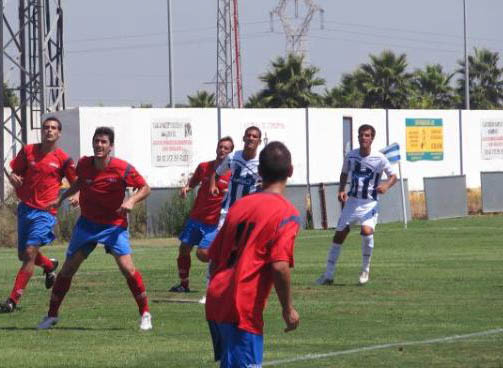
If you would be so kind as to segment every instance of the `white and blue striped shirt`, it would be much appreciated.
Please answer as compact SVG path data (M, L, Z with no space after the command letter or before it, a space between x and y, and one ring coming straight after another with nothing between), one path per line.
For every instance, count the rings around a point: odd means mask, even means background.
M256 192L260 184L261 179L258 173L258 168L259 162L258 155L254 158L246 161L243 157L243 151L230 152L216 170L216 174L220 176L229 170L231 170L231 176L227 192L222 203L222 209L225 213L230 208L235 201L251 193Z
M388 159L380 151L373 151L368 155L362 158L359 148L351 151L345 156L342 172L348 175L350 187L348 194L349 196L362 199L377 200L378 198L377 191L383 172L389 177L395 173Z

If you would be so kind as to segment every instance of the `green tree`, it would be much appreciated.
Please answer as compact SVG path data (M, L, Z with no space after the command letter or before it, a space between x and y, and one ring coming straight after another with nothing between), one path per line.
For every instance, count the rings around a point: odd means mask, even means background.
M265 84L265 87L255 95L250 98L246 105L248 107L289 108L299 108L311 106L321 106L323 102L322 98L318 93L314 92L315 87L324 86L325 80L317 76L319 69L312 66L306 66L303 57L290 54L287 58L279 57L271 63L273 68L258 78Z
M385 50L379 55L370 55L371 62L361 65L358 71L357 86L364 95L363 107L368 108L385 108L396 109L408 107L408 97L410 90L410 81L411 75L406 72L407 64L405 53L397 56L391 51Z
M325 90L325 93L323 97L325 107L343 108L361 108L364 103L364 93L360 87L359 78L361 78L361 71L358 70L350 74L344 74L340 83L338 86L334 87L330 90Z
M5 82L3 84L3 93L4 105L5 107L14 106L18 106L19 102L18 98L15 94L12 89L9 88Z
M468 55L469 75L470 107L473 109L490 109L501 108L503 96L503 86L502 75L503 71L498 67L499 57L499 53L483 48L482 49L474 48L474 55ZM465 90L465 61L458 61L460 68L456 71L459 76L457 81L458 85L457 90L460 100L464 102Z
M455 108L457 103L457 99L454 93L454 89L451 85L451 80L455 73L449 74L444 72L442 67L440 64L428 65L423 69L417 69L413 74L411 79L412 95L409 100L409 108L431 108L444 109Z
M195 108L197 107L201 108L206 107L215 107L216 105L215 98L215 94L202 90L198 91L197 91L195 95L191 96L187 96L189 103L189 107Z

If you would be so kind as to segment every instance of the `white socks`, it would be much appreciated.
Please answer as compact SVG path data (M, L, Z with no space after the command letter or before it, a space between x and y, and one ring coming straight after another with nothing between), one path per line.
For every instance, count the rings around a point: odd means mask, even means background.
M362 235L362 272L369 272L370 265L372 253L374 246L374 239L373 234L371 235Z
M333 243L333 244L329 251L327 259L327 262L325 274L325 278L332 280L335 272L336 266L337 261L341 251L341 245L336 243Z

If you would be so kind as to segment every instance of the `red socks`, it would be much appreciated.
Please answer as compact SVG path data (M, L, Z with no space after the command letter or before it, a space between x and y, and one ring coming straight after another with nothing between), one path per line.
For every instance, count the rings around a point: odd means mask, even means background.
M51 260L42 254L39 251L35 259L35 265L43 268L45 272L50 272L53 268L54 266Z
M146 294L146 290L140 272L136 270L134 274L127 278L127 282L132 294L135 299L138 306L139 312L142 316L144 313L149 311L148 303L148 299Z
M57 317L60 306L66 294L70 287L72 279L71 277L69 278L65 277L58 273L55 283L53 287L50 301L49 308L48 317Z
M14 286L10 295L10 299L14 301L17 305L30 279L33 274L33 272L27 272L22 269L20 269L16 277L14 284Z
M181 285L186 288L188 288L189 284L189 275L191 264L191 258L190 254L188 255L180 255L177 259L177 263L178 267L179 277L181 281Z

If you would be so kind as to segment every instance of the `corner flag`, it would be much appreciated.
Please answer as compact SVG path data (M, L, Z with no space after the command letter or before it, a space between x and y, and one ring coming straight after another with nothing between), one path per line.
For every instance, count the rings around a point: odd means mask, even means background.
M398 162L399 161L400 161L400 148L398 143L392 143L392 144L380 150L380 152L384 154L391 164Z

